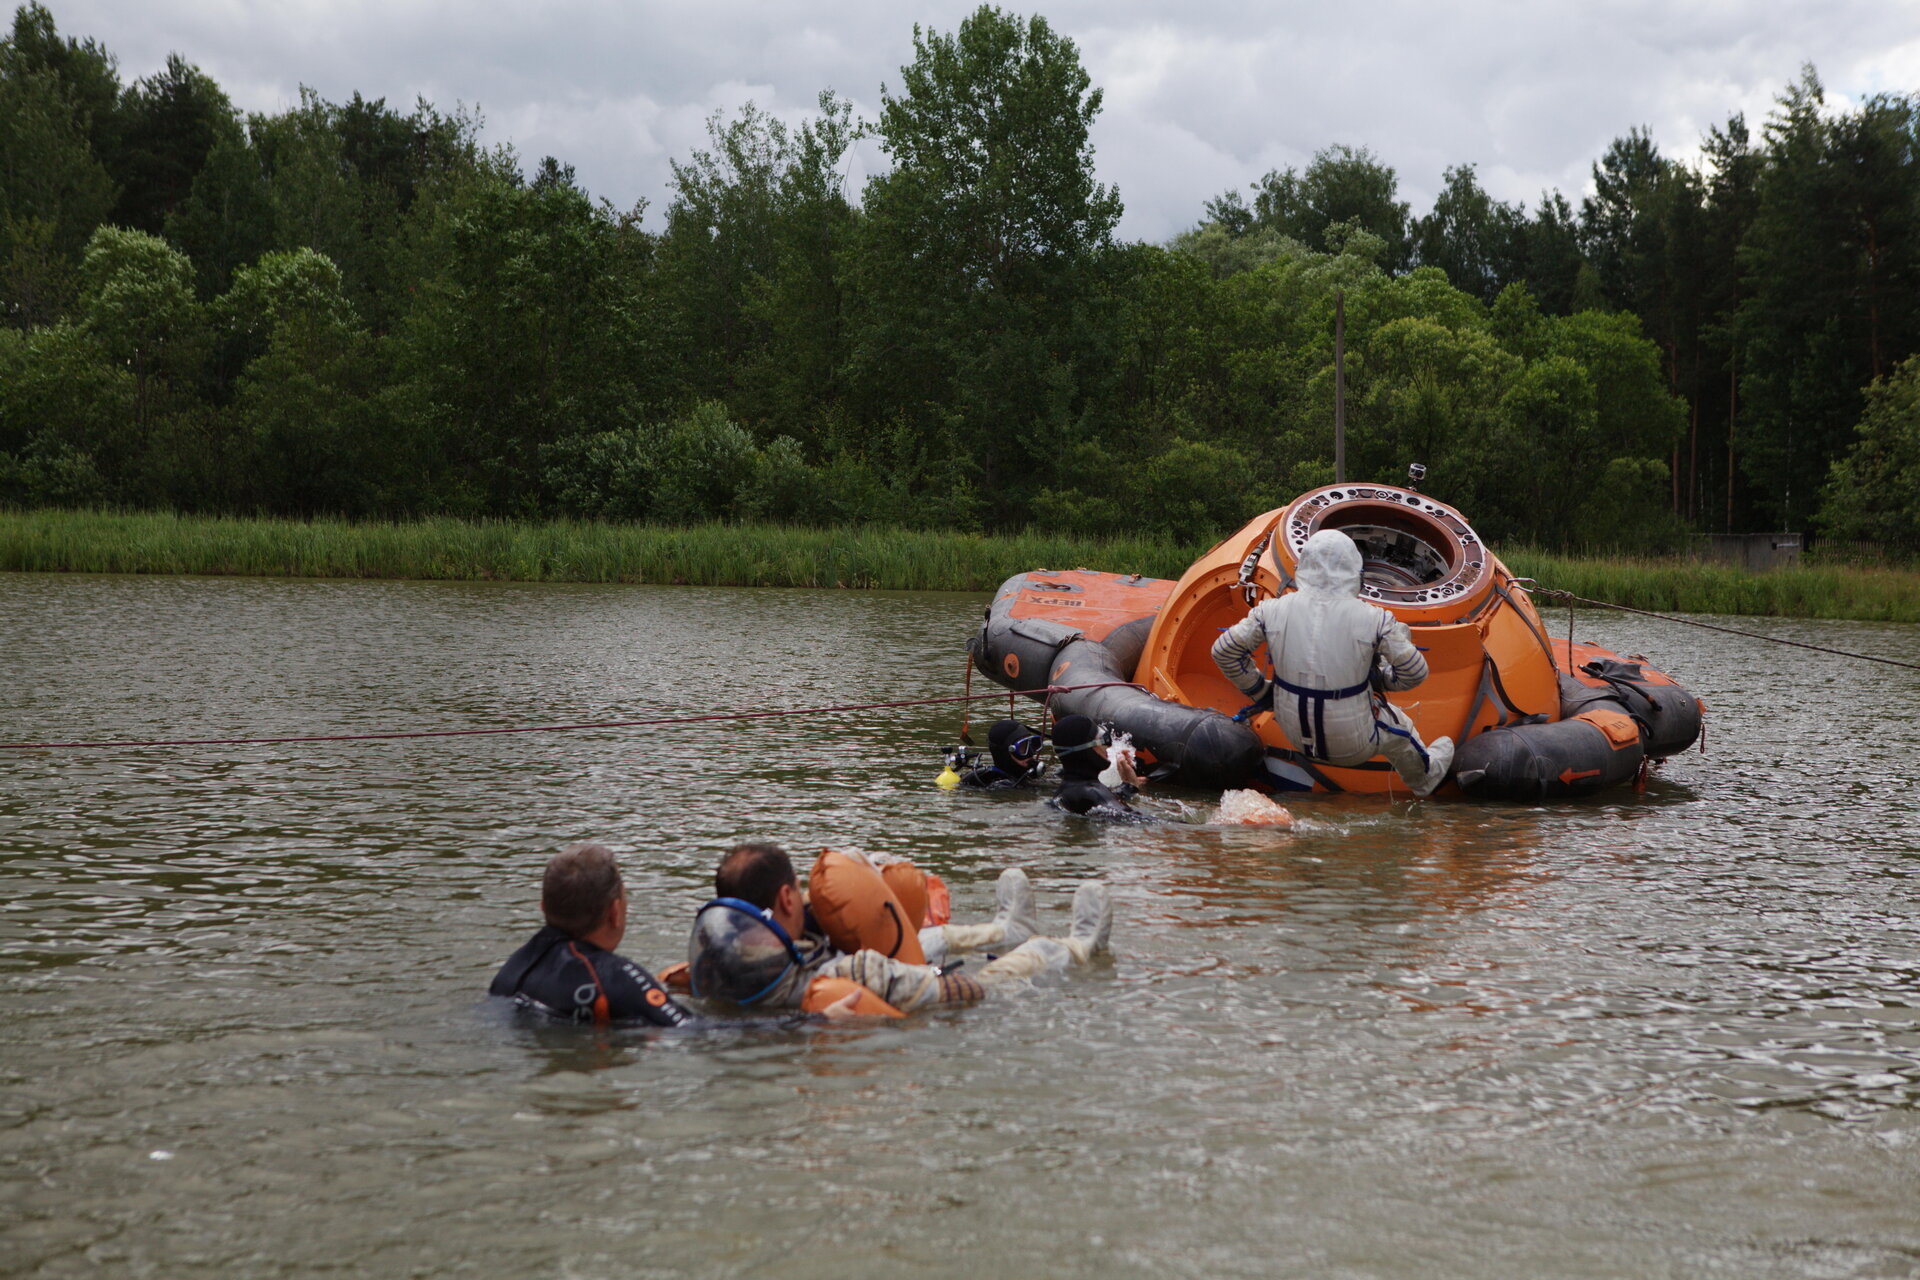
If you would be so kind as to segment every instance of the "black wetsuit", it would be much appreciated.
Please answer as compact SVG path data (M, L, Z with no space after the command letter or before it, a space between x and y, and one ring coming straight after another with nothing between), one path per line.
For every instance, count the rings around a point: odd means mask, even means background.
M625 958L573 937L550 925L544 927L508 959L490 984L489 995L512 997L521 1006L561 1020L599 1025L634 1024L674 1027L702 1021L673 998L645 969Z
M994 763L976 768L961 776L959 786L968 789L999 790L1033 785L1044 771L1037 759L1038 744L1028 756L1034 762L1024 767L1016 761L1010 749L1013 743L1028 739L1040 739L1042 735L1023 723L1013 719L1004 719L995 723L988 732L988 746Z
M1127 809L1124 796L1099 782L1097 776L1088 778L1064 777L1052 801L1055 806L1076 814L1084 814L1096 808L1107 807ZM1132 787L1123 787L1124 792L1132 794Z
M998 790L1034 786L1040 772L1038 768L1015 773L1011 773L994 765L984 765L961 775L959 785L964 789Z
M1085 814L1097 808L1107 808L1128 813L1132 812L1124 797L1136 793L1131 786L1124 786L1118 794L1098 780L1108 762L1093 749L1094 725L1087 717L1074 715L1061 718L1054 727L1062 778L1059 788L1051 802L1054 806L1075 814Z

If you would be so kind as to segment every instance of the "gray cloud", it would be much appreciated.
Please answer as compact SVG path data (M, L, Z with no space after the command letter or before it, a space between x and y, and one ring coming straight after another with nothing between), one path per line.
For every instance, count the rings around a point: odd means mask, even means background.
M1250 6L1074 0L1037 10L1076 44L1106 103L1094 136L1100 180L1117 185L1127 207L1123 235L1160 241L1198 220L1204 200L1276 167L1301 166L1327 144L1366 146L1400 173L1402 194L1419 213L1429 206L1448 164L1472 163L1495 196L1531 205L1546 188L1578 198L1608 141L1644 124L1667 153L1690 158L1704 130L1741 110L1756 127L1803 64L1812 61L1835 99L1920 91L1920 0L1832 0L1821 7L1706 0L1599 0L1579 5L1543 0L1363 0L1345 5ZM792 123L807 116L820 90L833 87L869 119L912 55L912 25L951 32L976 5L945 0L903 8L870 0L807 7L773 0L724 0L696 5L610 0L542 0L514 5L421 0L254 0L51 0L62 32L95 37L118 56L127 79L151 73L175 50L212 75L243 110L276 111L293 105L303 84L336 101L357 91L404 107L420 96L446 111L460 103L483 110L488 142L510 142L528 165L549 153L573 164L587 189L624 207L645 198L653 226L670 196L670 162L705 144L705 119L750 101ZM885 160L870 141L854 159L854 183Z

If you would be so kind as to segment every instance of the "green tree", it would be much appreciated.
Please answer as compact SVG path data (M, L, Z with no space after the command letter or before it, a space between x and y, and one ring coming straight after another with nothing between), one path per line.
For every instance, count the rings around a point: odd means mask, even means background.
M1038 17L1024 20L983 5L950 36L914 30L915 61L902 68L903 91L883 94L878 133L894 167L868 183L856 273L860 307L849 360L850 395L857 416L868 424L886 423L884 465L968 509L974 490L991 495L995 523L1018 521L1051 464L1078 432L1077 342L1093 333L1079 319L1096 303L1096 258L1107 249L1122 206L1116 193L1094 181L1090 127L1102 104L1072 45Z
M423 206L417 247L426 271L392 341L397 382L386 394L425 485L414 502L459 514L521 514L543 505L541 451L564 437L618 429L662 399L644 278L651 245L635 224L565 183L529 188L514 170L494 170L474 177L452 196Z
M109 167L121 189L113 220L121 225L159 235L168 216L188 199L192 185L218 142L237 138L240 127L236 110L215 81L174 53L163 70L136 82L125 91L119 107L120 135L116 152L109 159Z
M154 235L116 227L102 227L91 237L81 266L78 310L84 327L108 358L130 370L134 385L132 421L137 434L144 439L177 396L190 394L204 345L201 308L194 298L192 268L186 257Z
M240 437L233 447L246 459L253 506L301 515L362 514L382 507L392 463L374 414L372 346L345 296L339 270L329 259L309 249L268 253L235 274L233 287L216 308L242 348L253 352L239 379L231 413Z
M17 12L10 37L0 43L0 315L6 323L23 327L52 323L70 300L73 267L88 236L114 205L113 183L93 151L90 133L95 111L111 112L117 87L109 60L89 43L62 42L54 32L51 15L41 6L25 6ZM105 102L94 100L104 88Z
M734 376L750 356L765 351L768 339L765 328L750 314L751 302L775 275L778 263L779 187L791 160L791 143L785 126L749 102L735 121L723 125L718 112L707 120L711 151L695 151L688 162L672 161L675 188L657 258L666 298L676 311L682 356L698 393L726 396Z
M124 497L124 479L137 443L131 430L135 392L133 375L123 366L109 359L91 335L75 325L62 323L25 333L0 329L0 501L24 505L86 505Z
M1765 131L1768 155L1759 178L1754 218L1741 246L1741 464L1755 486L1755 508L1778 527L1799 527L1816 505L1817 483L1851 444L1862 412L1862 389L1920 344L1920 303L1920 157L1913 100L1889 97L1871 98L1856 111L1836 116L1826 113L1821 85L1810 67L1782 98Z
M281 250L306 246L324 254L340 267L347 296L374 333L388 332L409 304L416 281L438 269L440 247L427 230L437 224L431 209L440 199L463 199L469 180L483 166L475 139L480 121L469 114L443 115L423 101L406 115L356 94L344 105L330 103L303 87L298 107L277 116L250 116L247 133L265 182L271 229L266 242ZM234 245L244 261L245 246L258 242L259 199L250 173L241 170L230 181L216 166L217 155L208 164L222 179L206 193L212 229L200 232L206 246ZM496 171L512 167L511 158L495 156L487 164Z
M1397 174L1364 146L1357 149L1340 143L1317 152L1305 170L1297 174L1293 169L1270 171L1254 186L1253 227L1269 227L1312 248L1335 248L1325 240L1330 227L1351 222L1383 240L1386 251L1382 266L1391 272L1404 268L1410 256L1409 206L1397 198Z
M185 251L194 263L200 295L209 299L228 290L236 271L270 249L276 243L271 187L260 155L249 137L238 133L217 139L194 178L186 200L164 218L166 237Z
M1659 349L1644 336L1639 318L1629 313L1588 311L1556 320L1551 350L1577 362L1596 389L1594 440L1600 457L1630 456L1665 459L1685 429L1684 403L1670 392Z
M800 125L776 189L778 216L773 232L774 264L772 272L749 298L748 315L765 329L766 345L739 373L741 417L763 437L776 426L822 441L844 408L840 377L849 352L849 296L847 256L851 251L857 216L849 201L842 176L846 153L859 133L848 104L829 91L820 94L818 115Z
M5 56L14 71L22 75L45 74L56 80L86 138L90 152L103 163L118 154L122 124L120 113L122 88L116 59L93 38L60 37L50 10L34 0L17 8Z
M1371 403L1362 431L1349 434L1349 466L1353 475L1399 479L1410 462L1425 462L1435 484L1466 509L1491 515L1505 507L1498 437L1502 423L1499 405L1524 364L1479 323L1451 326L1424 313L1391 320L1368 336L1362 393Z
M660 437L655 488L650 516L665 523L695 523L734 514L741 490L753 477L756 453L750 435L729 417L724 405L706 400L667 426Z
M1586 257L1594 266L1609 302L1614 306L1647 307L1656 295L1665 252L1661 222L1662 191L1673 173L1673 165L1662 156L1646 128L1634 128L1624 137L1616 138L1591 169L1595 192L1582 200L1580 223Z
M1490 304L1504 286L1525 276L1525 214L1520 208L1492 199L1479 185L1472 164L1447 168L1444 185L1429 215L1416 221L1413 228L1414 256L1420 264L1441 268L1454 286Z
M1684 455L1678 439L1668 458L1673 487L1669 504L1676 513L1697 512L1698 408L1712 357L1704 341L1712 304L1713 269L1709 238L1715 228L1706 210L1707 186L1692 170L1663 158L1646 130L1636 130L1614 142L1594 169L1595 195L1582 203L1582 233L1600 288L1611 306L1630 308L1660 349L1669 390L1686 398L1695 410Z
M1272 228L1253 228L1243 233L1233 233L1226 222L1211 220L1174 237L1171 247L1204 263L1217 279L1257 268L1282 257L1302 252L1304 247L1298 242Z
M1250 499L1247 489L1248 458L1230 448L1218 444L1176 438L1141 468L1135 501L1129 504L1129 514L1138 527L1173 540L1195 542L1220 538L1270 501L1264 497Z
M1598 286L1580 248L1580 230L1576 213L1561 192L1544 193L1524 233L1525 258L1524 279L1544 312L1562 316L1597 302Z
M1693 430L1689 446L1688 515L1703 525L1727 532L1752 526L1744 503L1737 505L1739 475L1736 448L1740 350L1737 321L1743 301L1739 252L1755 216L1762 155L1753 145L1744 117L1736 113L1722 126L1711 127L1703 143L1705 200L1702 234L1705 299L1702 304L1701 369L1691 388Z
M1909 554L1920 550L1920 355L1904 360L1888 377L1874 381L1867 391L1865 412L1856 430L1856 440L1846 454L1836 460L1823 493L1820 522L1827 534L1836 539L1872 541Z

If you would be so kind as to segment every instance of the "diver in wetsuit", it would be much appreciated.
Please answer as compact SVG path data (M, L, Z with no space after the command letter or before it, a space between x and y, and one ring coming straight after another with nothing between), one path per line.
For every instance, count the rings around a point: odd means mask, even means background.
M546 924L508 959L489 985L489 995L513 998L519 1007L557 1019L598 1026L625 1024L677 1027L714 1022L697 1016L676 1001L646 969L615 952L625 933L628 900L614 853L597 842L568 845L549 860L543 878L541 907ZM828 1018L852 1016L852 1001L844 1001L823 1011Z
M1056 721L1053 734L1062 777L1061 783L1050 803L1071 813L1084 814L1096 809L1107 809L1118 812L1132 812L1125 800L1138 791L1144 782L1123 758L1118 765L1124 782L1118 793L1098 780L1109 762L1092 720L1084 715L1067 715Z
M966 789L999 790L1032 785L1044 771L1039 757L1046 740L1043 734L1020 721L1009 718L997 722L988 730L988 745L993 763L978 767L961 776L959 786Z

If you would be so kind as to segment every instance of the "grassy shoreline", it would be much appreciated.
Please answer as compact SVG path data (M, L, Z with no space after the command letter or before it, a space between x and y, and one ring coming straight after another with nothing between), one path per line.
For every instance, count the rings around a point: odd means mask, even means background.
M247 519L44 510L0 513L0 571L339 578L523 581L988 591L1012 574L1036 567L1084 567L1176 578L1206 548L1135 539L1086 539L1031 533L997 537L867 527L824 530L765 525L712 525L678 528L563 521L530 522L431 520L405 523ZM1581 596L1656 611L1920 622L1920 572L1813 565L1761 574L1686 560L1575 559L1515 548L1501 554L1512 572Z

